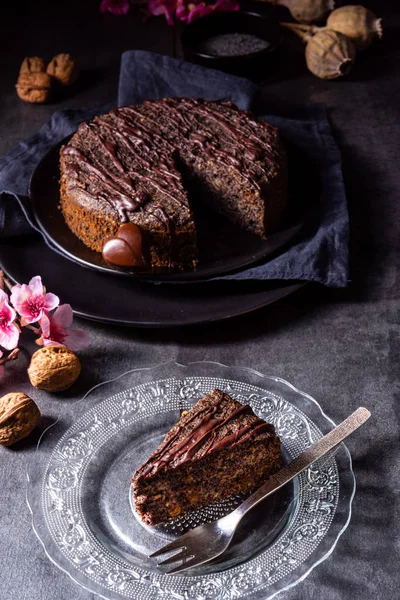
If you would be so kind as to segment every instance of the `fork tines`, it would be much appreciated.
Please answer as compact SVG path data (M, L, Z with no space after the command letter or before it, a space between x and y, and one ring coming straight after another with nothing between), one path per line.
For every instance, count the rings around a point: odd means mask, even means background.
M186 550L185 546L182 542L182 540L183 539L179 538L168 544L157 550L148 556L150 558L154 558L163 554L170 552L174 550L181 550L179 551Z

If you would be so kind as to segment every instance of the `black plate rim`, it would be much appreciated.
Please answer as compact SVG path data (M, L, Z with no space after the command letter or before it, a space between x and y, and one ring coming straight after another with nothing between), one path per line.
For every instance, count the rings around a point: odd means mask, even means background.
M307 219L307 215L292 226L272 234L268 238L268 242L272 244L272 248L265 248L252 257L238 259L237 265L226 268L210 268L209 274L196 271L187 271L164 274L165 273L151 273L129 272L110 267L98 265L91 263L69 251L51 235L41 217L40 208L40 201L36 200L35 186L41 170L52 155L74 135L70 134L49 149L36 166L30 178L29 185L29 194L35 218L44 237L67 259L85 268L115 276L130 278L134 280L179 284L180 283L199 283L239 272L244 269L252 267L265 260L270 260L286 250L290 244L294 242L303 228ZM278 238L283 236L283 241L279 244L275 243ZM58 202L55 209L58 210ZM99 254L92 251L94 255ZM75 235L71 231L71 236Z
M280 282L276 286L270 287L264 291L260 300L254 304L250 302L253 292L249 291L247 295L249 298L249 304L243 305L242 301L238 299L237 310L232 310L221 316L214 316L209 314L207 317L201 318L180 317L176 316L174 320L168 319L154 321L153 322L133 319L127 319L111 318L98 315L94 315L89 312L78 310L72 305L74 316L94 322L103 323L109 325L143 328L144 329L162 329L201 325L223 321L248 314L275 303L284 298L296 292L311 282L303 281L289 280ZM0 243L0 265L7 277L14 283L20 283L5 266L2 256L3 252L7 252L6 248L10 248L6 243ZM56 261L59 256L45 245L46 251L53 254ZM134 289L133 294L141 292ZM221 298L221 304L225 300ZM42 239L40 243L45 244ZM28 245L24 243L25 249ZM162 302L162 296L159 301Z
M77 311L73 311L76 316L82 318L92 321L119 326L125 326L151 329L162 328L164 329L169 328L191 326L198 326L212 323L225 321L229 319L246 315L276 302L294 293L310 282L300 282L292 283L288 282L286 285L278 286L272 290L266 291L266 294L276 291L280 292L277 298L271 298L267 301L263 300L257 304L242 310L238 311L233 314L227 314L222 317L211 317L207 319L190 320L177 323L160 323L138 322L118 320L96 317Z

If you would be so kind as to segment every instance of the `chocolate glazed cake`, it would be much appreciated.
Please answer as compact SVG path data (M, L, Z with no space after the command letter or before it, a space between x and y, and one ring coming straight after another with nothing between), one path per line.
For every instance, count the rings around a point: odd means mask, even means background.
M250 406L241 404L222 391L214 389L191 408L169 432L150 458L137 470L132 479L136 510L144 522L151 525L162 523L192 511L241 493L246 493L258 487L281 467L280 441L273 427L255 415Z
M152 267L193 267L197 260L195 225L187 191L193 189L207 207L220 212L232 221L261 237L279 228L286 206L286 160L277 130L265 122L252 119L249 114L228 103L206 102L200 100L167 98L157 101L147 101L140 105L118 108L89 122L82 123L73 137L61 150L61 208L67 225L91 249L101 253L107 241L117 237L121 224L133 223L146 233ZM114 244L124 247L125 241Z

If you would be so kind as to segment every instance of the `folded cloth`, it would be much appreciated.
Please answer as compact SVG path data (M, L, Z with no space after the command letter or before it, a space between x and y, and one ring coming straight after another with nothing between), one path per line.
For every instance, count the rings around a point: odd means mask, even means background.
M49 247L58 252L42 233L35 219L28 193L30 178L35 168L45 154L56 144L75 131L80 122L93 117L104 112L104 109L86 109L64 110L57 111L45 125L41 128L39 132L21 143L12 151L0 160L0 240L19 236L28 235L36 232L41 234Z
M258 103L257 116L278 127L285 142L312 165L315 176L319 181L317 215L318 221L311 219L302 232L301 238L287 250L272 260L219 279L240 280L283 280L294 279L318 282L331 287L345 287L348 282L348 214L341 165L340 153L334 141L323 105L312 105L304 108L296 118L264 114ZM207 100L229 100L246 111L254 108L259 89L257 85L247 80L165 56L143 51L127 51L122 56L118 96L118 106L139 103L147 99L157 99L163 97L195 97ZM40 230L35 221L27 194L31 174L42 157L49 149L75 130L80 122L110 109L111 105L100 109L59 110L37 134L21 144L0 161L0 238L21 235ZM51 243L45 239L46 243L51 247Z

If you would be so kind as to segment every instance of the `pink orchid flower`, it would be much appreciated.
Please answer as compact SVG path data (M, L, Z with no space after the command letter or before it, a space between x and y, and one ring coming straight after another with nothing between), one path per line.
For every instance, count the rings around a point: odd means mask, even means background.
M115 15L123 15L128 13L130 9L130 4L129 0L102 0L100 6L100 10L102 13L109 12Z
M201 0L177 0L178 2L176 13L178 19L182 21L186 21L189 23L197 18L205 16L213 12L222 11L234 11L239 10L240 6L236 0L218 0L214 3L210 4Z
M177 5L177 0L148 0L148 10L151 15L156 16L164 14L169 25L174 25L174 17Z
M6 293L0 289L0 345L6 349L11 350L17 347L19 338L20 331L18 327L14 322L17 314L9 304L9 299Z
M45 312L40 321L42 335L37 342L40 345L49 346L53 345L64 346L73 351L81 350L88 345L88 335L83 329L68 329L72 323L73 319L73 314L71 306L67 303L58 307L56 311L52 314Z
M22 324L27 323L33 323L39 321L43 315L45 311L49 311L55 309L59 303L59 298L55 295L51 293L47 293L42 283L40 276L35 276L30 281L28 285L24 284L19 284L12 287L11 294L11 302L23 320Z

